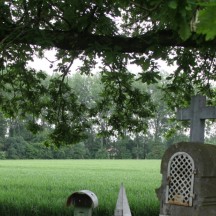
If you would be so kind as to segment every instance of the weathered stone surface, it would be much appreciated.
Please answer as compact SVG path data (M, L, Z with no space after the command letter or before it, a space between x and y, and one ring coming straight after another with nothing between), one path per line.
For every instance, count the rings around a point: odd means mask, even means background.
M191 104L189 108L179 109L177 113L177 119L180 120L189 120L191 121L190 130L190 141L193 142L200 142L204 143L204 137L205 123L205 119L216 119L216 107L214 107L206 106L206 97L204 96L197 95L192 97Z
M205 144L195 143L197 145L193 145L194 143L179 143L171 146L165 153L162 160L161 164L162 184L160 188L156 190L157 195L160 201L160 215L181 216L216 216L216 146ZM174 204L172 204L167 201L168 194L167 190L171 188L173 184L179 184L176 182L172 182L174 176L168 176L169 170L168 171L169 163L170 159L175 155L179 153L186 153L192 158L194 165L191 176L193 176L192 193L190 198L192 199L192 206L186 206L177 204L178 199L175 197L180 197L181 202L181 196L184 196L185 190L187 187L187 179L184 179L185 175L184 177L186 166L183 170L184 164L184 159L178 163L181 164L175 166L176 175L179 175L179 181L183 181L181 182L182 188L177 188L177 192L173 190L174 198ZM182 203L187 205L189 203ZM181 168L180 170L179 165Z
M118 197L115 210L114 215L115 216L131 216L131 213L127 197L125 189L123 185L122 183L120 188Z

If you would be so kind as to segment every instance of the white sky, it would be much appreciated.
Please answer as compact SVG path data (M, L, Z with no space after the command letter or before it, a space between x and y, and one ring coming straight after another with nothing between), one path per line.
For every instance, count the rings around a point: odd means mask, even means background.
M39 71L40 70L46 72L51 75L53 74L53 68L50 68L50 61L55 61L55 52L54 50L50 50L45 52L45 56L43 59L39 59L36 55L34 58L34 61L29 63L28 65L33 68ZM161 71L172 72L177 67L175 66L169 66L163 61L159 61L159 63ZM142 71L141 67L134 64L130 64L129 66L128 64L128 70L133 73L137 73L142 72ZM81 61L77 60L76 59L71 69L71 71L73 71L77 69L78 67L82 65ZM97 68L93 72L97 73ZM57 63L53 64L56 65ZM49 59L49 61L48 60L46 59Z

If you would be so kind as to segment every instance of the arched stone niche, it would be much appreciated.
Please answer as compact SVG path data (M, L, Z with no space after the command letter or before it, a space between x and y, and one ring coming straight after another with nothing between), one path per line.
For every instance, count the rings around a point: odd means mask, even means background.
M215 216L216 212L216 146L207 144L194 143L190 142L191 143L178 143L171 146L165 153L162 159L161 166L162 182L161 187L156 190L157 195L160 201L160 216L201 216L206 215L211 216Z

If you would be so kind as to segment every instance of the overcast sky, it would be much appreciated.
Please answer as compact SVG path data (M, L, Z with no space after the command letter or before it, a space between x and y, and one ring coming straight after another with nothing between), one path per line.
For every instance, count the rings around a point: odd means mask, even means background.
M29 62L29 66L39 71L40 70L46 72L51 75L53 74L53 68L50 68L50 64L51 64L47 59L51 60L49 61L54 61L55 59L55 53L52 49L51 51L47 51L45 52L45 56L43 59L39 59L39 58L35 56L33 62ZM167 66L167 64L165 62L161 61L159 61L159 65L160 65L162 71L171 72L175 69L175 66ZM138 66L134 64L130 64L129 66L128 64L128 70L133 73L138 73L142 71L141 67ZM77 60L76 59L71 69L72 73L80 66L81 66L81 61ZM93 72L97 73L97 68Z

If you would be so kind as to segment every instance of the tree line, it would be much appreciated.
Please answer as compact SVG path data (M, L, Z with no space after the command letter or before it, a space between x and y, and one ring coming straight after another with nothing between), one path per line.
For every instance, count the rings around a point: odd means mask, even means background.
M98 113L96 117L87 119L92 124L86 129L84 138L75 144L72 142L66 145L56 146L49 137L50 133L53 129L53 125L48 123L45 119L41 118L36 120L40 125L41 129L35 134L28 122L31 122L32 116L22 118L18 117L12 118L8 118L0 112L0 158L3 159L106 159L160 159L167 148L172 144L181 141L189 141L188 134L185 129L189 126L189 122L180 122L175 120L175 110L172 110L164 99L166 92L162 90L170 83L165 79L158 83L148 85L141 83L137 74L131 85L140 91L150 95L152 99L151 101L154 111L154 115L145 118L141 121L145 126L143 132L137 132L137 133L124 130L123 134L115 134L110 131L108 121L103 115L111 115L112 109L108 112L102 109L100 113ZM93 106L96 100L100 100L100 96L106 87L102 81L102 77L98 75L88 76L84 76L77 73L68 78L66 82L72 88L80 103L84 104L89 107ZM215 144L216 137L209 133L207 142ZM45 82L49 82L49 75ZM73 141L73 136L69 138Z
M89 122L100 122L100 124L93 124L86 130L85 139L74 144L65 145L58 147L49 140L49 133L54 127L43 119L37 119L43 129L35 134L29 130L29 121L32 117L20 119L20 117L12 118L7 118L1 112L0 119L0 158L3 159L103 159L107 158L112 159L143 159L152 158L157 159L161 158L167 147L176 142L181 141L188 141L188 137L184 131L185 129L180 122L175 121L175 112L171 110L163 99L164 97L161 87L168 81L165 80L153 85L147 85L140 82L139 79L134 79L133 86L151 96L154 107L154 116L145 118L145 122L142 122L147 126L143 132L133 133L126 131L122 135L109 133L109 126L105 120L101 116L110 114L103 110L93 119L89 119ZM104 88L101 77L97 75L91 76L83 76L78 73L68 78L67 82L73 89L79 101L89 106L95 103L95 100L99 100Z

